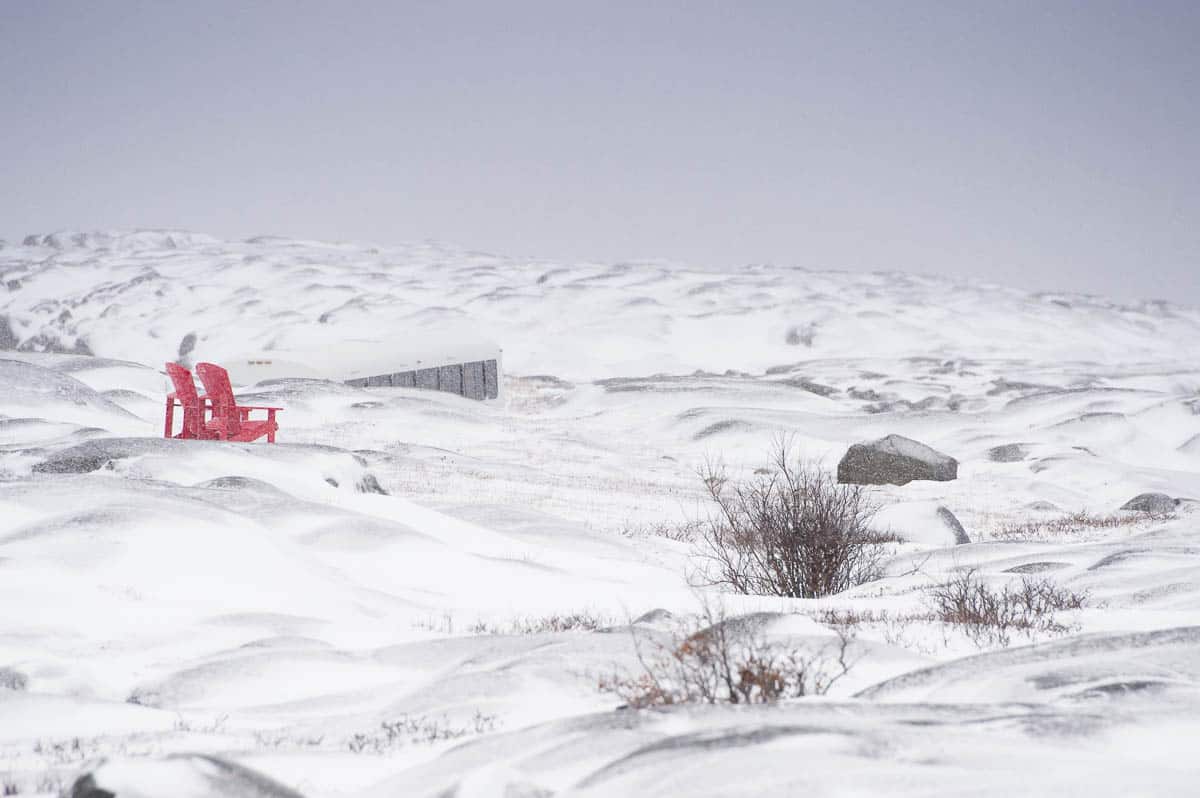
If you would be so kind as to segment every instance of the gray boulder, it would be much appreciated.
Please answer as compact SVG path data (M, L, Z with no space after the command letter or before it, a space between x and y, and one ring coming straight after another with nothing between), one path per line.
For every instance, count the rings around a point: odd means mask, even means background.
M1124 504L1120 509L1131 511L1159 514L1174 512L1180 504L1179 500L1162 493L1144 493L1136 496Z
M1018 462L1023 460L1028 456L1029 450L1025 445L1014 443L993 447L988 450L988 456L991 461L996 462L1005 463Z
M197 340L197 336L195 332L189 332L182 338L178 349L177 360L182 363L189 360L189 357L195 348Z
M822 397L828 397L839 392L837 388L816 382L806 377L793 377L780 382L783 384L798 388Z
M304 798L301 794L254 770L218 757L198 754L175 754L160 758L100 760L87 766L65 794L71 798L121 798L139 796L170 796L174 798Z
M898 435L889 435L881 439L852 445L838 464L837 476L839 483L880 485L885 484L903 485L915 480L949 481L957 478L957 460L914 440Z

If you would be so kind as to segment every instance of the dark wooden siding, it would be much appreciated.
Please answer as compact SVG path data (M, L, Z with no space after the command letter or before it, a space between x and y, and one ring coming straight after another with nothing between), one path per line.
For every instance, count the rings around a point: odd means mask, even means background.
M411 387L453 393L477 400L497 398L499 377L498 362L493 359L437 367L384 374L346 381L350 385L361 387Z

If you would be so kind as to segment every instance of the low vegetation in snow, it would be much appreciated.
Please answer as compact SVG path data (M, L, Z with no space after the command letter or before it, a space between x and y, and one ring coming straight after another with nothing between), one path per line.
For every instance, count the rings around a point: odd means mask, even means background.
M769 704L785 699L824 694L854 666L851 649L854 636L843 627L836 628L835 640L814 648L779 643L765 638L752 618L729 618L723 610L706 603L698 615L677 621L664 640L647 638L632 626L639 667L635 672L619 672L599 680L599 689L616 694L631 708L659 707L680 704Z
M990 530L991 538L999 540L1044 540L1098 530L1111 530L1125 527L1134 528L1174 520L1178 517L1176 513L1136 513L1132 512L1092 513L1082 510L1050 518L1024 517L1004 520L994 524Z
M932 588L929 595L933 619L962 628L971 640L981 647L994 645L1008 646L1016 634L1040 632L1057 634L1069 631L1070 627L1061 621L1058 613L1083 609L1090 600L1086 592L1076 592L1057 586L1052 580L1024 577L1015 585L1007 583L997 588L990 585L973 568L956 573L947 581Z
M615 618L585 610L566 613L554 613L542 616L522 616L514 618L506 623L491 623L479 620L468 629L473 634L520 635L569 632L577 631L592 632L618 625Z
M385 754L410 745L427 745L495 731L498 724L498 717L476 710L469 724L452 723L448 718L423 715L404 715L393 720L380 722L378 727L367 732L354 733L346 741L346 749L355 754Z
M886 545L896 538L879 533L870 527L876 508L864 486L839 484L833 474L818 465L796 460L785 442L776 445L770 466L745 479L732 479L720 465L710 465L701 475L717 512L701 527L696 555L700 563L697 576L707 584L724 587L743 594L811 598L834 594L879 578Z

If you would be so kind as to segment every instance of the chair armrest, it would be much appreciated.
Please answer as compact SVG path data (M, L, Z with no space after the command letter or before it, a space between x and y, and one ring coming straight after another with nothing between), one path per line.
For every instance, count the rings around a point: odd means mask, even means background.
M285 409L281 407L254 406L243 405L237 405L239 410L245 409L246 410L268 410L281 411Z
M176 392L172 392L166 395L167 400L176 401L182 403L179 399ZM198 395L198 400L203 403L211 403L212 401L208 395Z

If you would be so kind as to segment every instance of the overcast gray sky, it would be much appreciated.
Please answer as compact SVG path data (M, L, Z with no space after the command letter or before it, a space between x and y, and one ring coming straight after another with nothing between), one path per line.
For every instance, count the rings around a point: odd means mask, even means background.
M385 243L432 238L511 255L604 259L665 258L717 268L755 262L850 269L894 269L973 276L1034 288L1060 288L1200 303L1200 2L769 3L81 2L10 0L0 5L0 237L63 229L177 227L237 237L262 233Z

